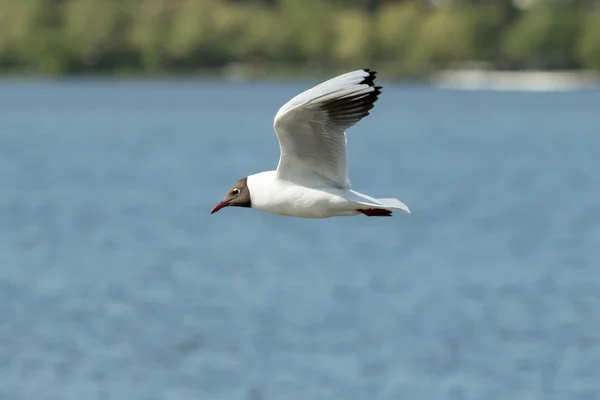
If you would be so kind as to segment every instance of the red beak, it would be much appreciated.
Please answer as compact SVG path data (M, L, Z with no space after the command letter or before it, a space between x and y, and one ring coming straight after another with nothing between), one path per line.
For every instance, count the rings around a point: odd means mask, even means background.
M219 203L214 207L212 209L210 213L211 215L223 208L228 206L231 200L225 200L227 201L222 201Z

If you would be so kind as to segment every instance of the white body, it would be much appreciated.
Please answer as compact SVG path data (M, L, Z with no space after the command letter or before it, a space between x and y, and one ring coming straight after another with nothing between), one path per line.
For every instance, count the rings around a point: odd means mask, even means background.
M350 216L359 215L358 209L364 209L377 208L410 212L406 205L395 199L375 199L352 190L325 187L321 188L308 187L278 178L276 171L267 171L248 176L247 184L252 198L252 208L271 213L284 216L292 216L304 218L325 218L337 216Z

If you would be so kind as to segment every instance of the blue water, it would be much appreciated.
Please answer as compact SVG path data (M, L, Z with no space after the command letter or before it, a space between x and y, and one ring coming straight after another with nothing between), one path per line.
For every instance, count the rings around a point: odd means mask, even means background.
M349 131L350 177L356 190L378 197L397 197L409 205L413 214L384 218L357 217L310 220L280 217L253 210L229 208L210 216L209 210L238 178L277 166L279 150L271 121L279 105L317 81L236 83L191 81L5 81L0 82L0 399L19 400L145 399L258 400L379 399L527 400L600 399L600 124L598 91L563 93L510 93L446 91L384 82L384 91L371 116Z

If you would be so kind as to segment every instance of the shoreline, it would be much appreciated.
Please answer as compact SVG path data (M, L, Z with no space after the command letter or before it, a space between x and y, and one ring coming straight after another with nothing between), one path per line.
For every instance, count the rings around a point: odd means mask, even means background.
M386 81L429 85L443 90L481 90L504 91L525 91L534 92L551 91L588 90L600 89L600 74L593 71L577 70L556 71L544 70L530 70L508 71L488 69L449 69L420 74L394 72L388 68L372 67L379 72L380 79ZM269 82L296 79L322 79L353 70L359 67L337 68L277 67L251 66L239 64L232 64L223 68L193 70L185 73L175 73L167 71L140 72L136 71L117 71L106 73L93 73L61 75L16 72L0 73L0 82L13 81L78 81L95 80L102 81L137 80L141 81L154 80L223 80L233 82Z
M433 86L443 89L513 91L543 92L596 89L600 88L600 77L597 73L589 71L510 71L458 69L438 72L431 77L430 81Z

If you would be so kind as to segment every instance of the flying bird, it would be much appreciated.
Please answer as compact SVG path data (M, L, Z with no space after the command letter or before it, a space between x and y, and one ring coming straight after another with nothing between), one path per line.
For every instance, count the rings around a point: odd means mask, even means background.
M381 92L381 87L374 84L376 72L368 69L361 69L332 78L294 97L279 109L274 119L274 128L280 144L280 159L276 170L257 173L240 179L230 188L222 201L211 210L211 215L226 207L246 207L284 216L308 218L325 218L337 216L353 216L362 214L368 216L391 216L393 211L410 212L409 208L400 200L393 198L374 198L351 189L348 173L346 130L368 115Z

